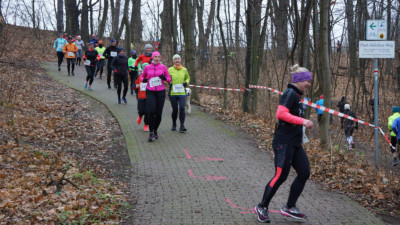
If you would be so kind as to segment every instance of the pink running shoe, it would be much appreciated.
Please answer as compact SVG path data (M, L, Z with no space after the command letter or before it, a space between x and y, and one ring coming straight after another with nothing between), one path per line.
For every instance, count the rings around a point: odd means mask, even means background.
M142 117L138 117L137 119L137 123L140 124L142 120Z
M147 132L149 131L149 129L148 125L144 125L144 131Z

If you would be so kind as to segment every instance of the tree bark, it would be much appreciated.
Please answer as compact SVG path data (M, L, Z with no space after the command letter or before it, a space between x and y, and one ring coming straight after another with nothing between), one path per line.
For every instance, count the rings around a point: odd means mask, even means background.
M235 44L236 52L237 52L240 45L240 32L239 28L240 16L240 0L236 0L236 7L235 24Z
M225 65L224 72L224 78L223 87L225 88L227 87L227 83L228 65L228 51L223 30L223 25L222 21L220 17L220 8L221 0L218 0L217 7L217 19L219 23L220 33L222 41L224 52ZM227 92L228 91L224 90L223 97L223 109L226 109L227 105Z
M115 0L115 4L114 5L114 0L111 0L112 19L112 31L111 33L113 38L117 38L118 34L119 21L120 17L120 12L121 0ZM117 42L118 44L118 39Z
M195 28L194 24L195 18L194 7L193 0L186 0L180 2L180 16L181 20L184 39L185 47L184 56L189 74L191 78L191 83L196 84L195 61L195 47L194 32ZM192 98L197 101L199 100L198 94L196 89L192 89Z
M320 61L322 72L323 79L319 81L323 91L324 97L324 106L329 107L331 106L331 74L329 62L329 47L328 43L329 29L329 9L330 5L329 1L324 1L324 0L320 2L320 33L319 37L320 43ZM322 148L330 149L330 145L329 124L330 115L324 112L320 126L320 138L321 142L320 143Z
M141 0L132 0L132 14L131 19L132 33L133 42L140 42L142 41L142 37L143 27L141 17Z
M99 39L103 39L105 28L106 23L107 19L108 9L109 4L108 0L104 0L104 4L103 13L101 21L99 25L99 30L98 35Z
M82 40L86 41L89 40L89 36L88 19L88 1L86 0L82 0L82 6L81 23L81 36Z
M66 20L66 31L68 34L69 35L73 35L78 33L79 31L79 16L81 12L78 7L76 0L65 0Z
M199 70L203 68L206 62L204 55L202 55L205 51L209 51L207 46L211 30L211 27L214 19L215 13L215 0L211 0L210 6L209 17L208 17L206 30L204 30L203 16L204 10L204 0L199 0L197 4L197 12L198 10L197 17L198 21L199 37L199 49L203 52L200 56L200 66Z
M289 0L279 0L279 4L278 6L278 1L271 1L274 3L275 13L275 24L276 30L277 50L277 57L280 59L284 59L287 57L288 47L288 10Z
M63 19L64 15L63 11L64 1L62 0L58 0L57 3L57 32L60 33L64 32L64 23Z
M164 45L169 46L171 49L172 44L173 28L172 20L173 10L173 0L164 0L163 3L163 10L161 14L160 15L162 23L161 32L161 36L159 46L160 51L162 49Z

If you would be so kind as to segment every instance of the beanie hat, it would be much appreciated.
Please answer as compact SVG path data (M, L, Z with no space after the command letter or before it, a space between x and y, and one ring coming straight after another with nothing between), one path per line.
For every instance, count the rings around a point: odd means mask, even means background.
M305 72L299 72L290 74L292 75L292 83L295 83L305 81L312 80L312 77L311 72L307 71L303 71Z
M143 69L150 64L146 63L143 63L142 65L142 69Z
M400 112L400 110L398 106L394 106L392 110L393 113L398 112Z
M175 60L177 58L181 59L181 56L179 54L175 54L172 59Z
M346 109L350 110L350 105L349 104L345 104L344 109Z
M97 42L99 43L97 44L103 44L103 41L101 40Z
M117 41L115 39L111 39L110 42L112 43Z
M119 52L124 51L125 51L125 48L123 47L119 47L117 51Z
M136 54L136 51L135 50L131 50L130 54L132 55Z
M156 56L157 55L161 57L160 53L158 51L154 51L156 52L153 52L151 57L153 60L154 56Z
M151 44L147 44L144 46L144 50L146 50L149 46L152 50L153 48Z

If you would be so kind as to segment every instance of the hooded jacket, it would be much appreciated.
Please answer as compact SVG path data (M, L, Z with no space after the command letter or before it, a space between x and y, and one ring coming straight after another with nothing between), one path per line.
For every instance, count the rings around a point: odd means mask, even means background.
M111 63L111 69L114 70L115 75L119 75L126 76L128 75L128 60L125 55L123 56L122 57L119 53L118 56L114 57Z
M392 125L395 119L399 118L400 117L400 113L399 112L395 112L393 115L388 118L388 128L391 132L391 136L397 137L395 136L397 135L393 132L392 128Z
M143 79L147 78L148 80L146 89L152 91L161 91L165 90L165 85L163 80L161 80L161 84L156 86L152 87L151 83L152 79L160 79L159 76L163 74L164 74L166 78L166 82L170 83L171 81L171 77L166 66L160 63L159 62L156 66L153 61L151 64L145 67L142 74L141 80L143 83Z

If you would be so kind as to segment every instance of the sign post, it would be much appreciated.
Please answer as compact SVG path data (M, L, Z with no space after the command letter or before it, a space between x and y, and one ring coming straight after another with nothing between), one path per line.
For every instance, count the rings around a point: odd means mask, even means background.
M366 29L366 39L369 41L359 41L359 58L374 58L374 113L375 135L375 164L378 169L379 167L379 147L378 143L379 139L378 129L379 125L378 120L378 100L379 96L378 85L378 58L394 58L394 49L395 44L394 41L387 41L387 20L367 20Z

